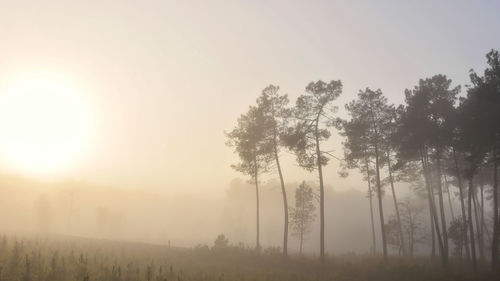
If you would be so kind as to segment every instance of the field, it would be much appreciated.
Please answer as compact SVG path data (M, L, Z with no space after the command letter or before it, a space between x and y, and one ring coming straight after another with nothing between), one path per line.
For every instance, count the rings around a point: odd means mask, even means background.
M91 280L113 281L130 280L160 281L168 280L323 280L490 280L494 277L484 269L476 275L455 261L448 271L441 270L438 265L427 258L405 259L393 257L385 265L380 257L348 255L342 255L328 258L325 264L321 264L313 257L292 256L285 260L275 249L264 250L259 254L252 250L233 246L219 247L198 246L194 248L180 248L160 245L69 237L23 237L3 236L0 242L0 281L15 280L29 281L42 280L52 281Z

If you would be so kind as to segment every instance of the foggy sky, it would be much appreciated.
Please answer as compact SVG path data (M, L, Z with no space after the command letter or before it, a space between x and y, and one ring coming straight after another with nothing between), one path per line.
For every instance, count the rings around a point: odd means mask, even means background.
M237 117L253 104L262 89L271 83L281 86L282 92L290 95L292 103L310 81L340 79L345 89L336 104L341 108L364 87L381 88L391 102L402 103L404 89L412 87L422 78L441 73L448 75L456 85L468 83L468 71L471 67L481 72L485 65L484 55L492 48L500 49L500 4L494 1L196 1L44 1L0 0L0 85L7 76L20 75L26 71L45 70L64 74L75 81L90 103L95 121L87 154L64 170L45 175L26 175L56 180L76 179L119 188L144 189L172 193L224 194L232 179L240 176L228 167L238 159L225 144L224 130L229 131L235 124ZM338 191L353 188L365 189L365 184L358 178L338 179L336 163L333 159L325 172L325 181ZM293 156L284 153L284 175L287 181L315 180L315 174L306 173L294 165ZM335 134L324 149L333 149L341 156L340 139ZM24 173L10 168L0 157L0 172L5 173Z

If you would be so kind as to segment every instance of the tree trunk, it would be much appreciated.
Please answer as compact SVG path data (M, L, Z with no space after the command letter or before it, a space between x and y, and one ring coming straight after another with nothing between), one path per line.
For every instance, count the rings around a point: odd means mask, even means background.
M483 179L484 181L483 174L481 171L480 176L480 223L481 227L480 228L482 242L482 246L483 256L485 252L485 244L484 240L485 234L485 226L484 228L485 223L484 214L484 184ZM484 258L484 256L481 257Z
M259 205L259 191L258 180L258 176L257 167L254 178L255 177L256 198L256 247L257 251L260 251L260 228ZM256 161L254 161L255 166L256 168L257 166Z
M428 197L429 215L430 215L431 233L432 244L431 251L431 258L435 260L436 254L436 233L434 223L433 206L433 202L432 198L430 194L433 194L432 187L428 185L427 174L427 170L424 158L422 158L422 169L423 169L425 185L427 190Z
M382 198L382 190L380 176L380 167L379 158L380 154L379 149L379 139L380 141L377 125L375 121L373 110L371 109L371 119L372 124L371 125L373 130L375 134L375 140L373 144L374 145L375 153L376 178L377 189L378 193L379 211L380 219L381 223L382 243L384 262L387 262L388 256L387 247L387 243L385 229Z
M473 194L472 192L473 188L472 179L472 175L469 180L468 202L468 223L470 235L471 252L472 262L473 268L476 273L477 269L477 264L475 246L474 232L472 218L472 198Z
M434 219L432 211L432 202L429 195L429 210L431 229L432 246L431 251L431 258L434 259L436 255L436 245L435 247L436 241L434 223Z
M370 206L371 229L372 231L372 252L375 256L376 252L376 242L375 231L374 222L373 205L372 201L373 193L371 186L370 175L369 170L368 159L365 158L365 164L367 172L368 191Z
M471 258L470 253L469 244L467 232L467 219L464 200L463 187L460 171L456 154L455 149L456 148L452 147L454 161L458 184L462 216L462 226L463 230L464 244L466 252L466 257L468 261Z
M279 176L280 180L282 194L283 198L284 216L284 224L283 245L283 255L286 257L288 253L287 249L288 249L288 217L288 206L286 192L285 185L281 169L276 142L274 145L274 151L275 159Z
M387 152L389 178L390 182L393 200L395 208L396 215L399 228L400 244L401 242L400 246L402 250L404 256L406 256L406 248L404 240L403 232L402 227L400 216L399 208L395 192L393 176L392 175L392 171L390 158L390 154L388 153Z
M475 193L475 189L473 192L473 196L472 201L473 199L474 216L476 225L476 229L478 245L479 255L480 260L483 261L484 259L484 251L483 253L484 248L484 244L483 244L481 228L480 222L479 215L476 192Z
M300 235L300 242L299 253L302 254L303 242L303 230L301 230Z
M379 212L381 224L382 240L383 253L384 261L387 261L388 257L386 239L386 237L384 219L383 209L382 198L382 194L380 177L379 156L378 145L375 145L375 154L376 176L377 188L378 194Z
M484 233L486 237L487 238L489 246L490 245L492 245L492 238L488 228L488 226L484 220L482 223L482 226L484 231L483 235Z
M444 248L438 220L437 213L435 206L433 190L429 178L429 172L426 163L426 155L425 151L422 156L422 162L424 173L424 178L427 189L432 216L439 249L440 254L443 268L447 268L448 262L447 257L444 253Z
M325 229L324 222L325 221L324 216L324 192L323 179L321 159L321 154L319 141L318 128L318 124L319 120L317 118L315 128L316 151L317 165L319 178L320 188L320 259L323 264L325 260L325 248L324 233Z
M410 257L413 258L413 243L414 239L413 235L414 223L412 219L412 216L411 211L408 210L408 216L410 220L409 223L409 231L407 231L408 233L409 238L408 239L408 249L410 253Z
M492 269L497 271L498 265L499 240L499 225L498 202L498 160L494 152L493 154L493 178L494 176L493 183L493 225L492 248Z
M414 254L414 237L415 223L413 219L413 215L411 209L409 208L407 209L409 221L409 232L408 230L409 238L409 247L410 257L413 258Z
M441 177L442 179L441 166L441 156L439 151L438 149L437 157L436 157L438 185L438 191L439 205L441 218L442 232L443 244L443 248L444 252L441 254L445 257L444 258L448 259L448 239L447 228L446 217L444 208L444 204Z
M452 216L452 220L455 220L455 217L452 203L451 196L449 188L449 184L448 183L447 178L448 177L444 176L446 190L448 195L449 206L451 215Z

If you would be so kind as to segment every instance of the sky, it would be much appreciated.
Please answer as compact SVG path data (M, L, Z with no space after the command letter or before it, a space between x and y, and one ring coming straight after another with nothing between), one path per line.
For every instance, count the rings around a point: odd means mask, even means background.
M419 80L442 72L453 80L453 85L468 84L468 71L473 68L481 72L485 65L485 55L491 48L500 49L500 1L260 1L55 1L0 0L0 97L2 85L36 71L54 73L69 81L85 101L89 124L89 132L84 151L62 168L43 173L31 172L14 167L0 154L0 173L13 173L55 181L71 179L120 188L152 190L167 193L193 193L223 195L234 178L243 176L231 170L230 165L239 161L231 148L226 146L224 132L232 129L239 115L245 112L268 84L280 85L281 93L289 94L292 105L309 82L319 80L341 80L344 86L342 95L336 102L340 109L339 116L344 117L343 106L365 87L380 88L392 103L402 103L404 89L413 87ZM325 181L335 189L366 188L355 173L346 180L337 176L338 164L333 160L325 171ZM302 170L294 164L294 156L282 151L284 175L287 181L315 180L316 175ZM341 140L336 134L324 146L342 155ZM276 178L276 174L269 174L266 179Z

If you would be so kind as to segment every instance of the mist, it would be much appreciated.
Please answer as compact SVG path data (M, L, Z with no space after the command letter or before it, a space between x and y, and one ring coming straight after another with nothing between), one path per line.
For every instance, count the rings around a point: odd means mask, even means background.
M175 194L171 195L140 190L125 190L114 187L93 185L83 182L70 181L62 182L46 182L20 176L2 175L0 218L0 226L4 232L13 235L60 235L168 245L179 247L193 247L199 245L212 245L218 234L225 234L232 245L253 248L255 243L255 191L253 185L240 178L235 178L229 183L223 196L211 196L192 194ZM327 190L327 217L326 230L328 237L327 252L331 254L355 253L359 254L368 253L371 245L370 213L366 191L353 188L339 192L328 185ZM261 220L262 244L264 248L281 248L283 214L279 184L276 180L270 180L261 186ZM316 219L304 245L304 252L313 255L317 254L319 225ZM286 184L288 194L293 194L300 182L291 182ZM290 237L290 252L298 252L298 240ZM384 198L387 212L392 213L390 198ZM421 245L419 252L426 253L429 249L429 245ZM402 191L401 198L408 195L408 191ZM292 195L289 204L294 204ZM423 199L420 204L426 205ZM376 226L377 233L380 226Z
M0 2L0 236L0 281L15 280L31 281L220 280L492 280L500 276L500 216L498 184L500 157L500 5L492 1L322 1L248 1L204 0L126 1L4 0Z

